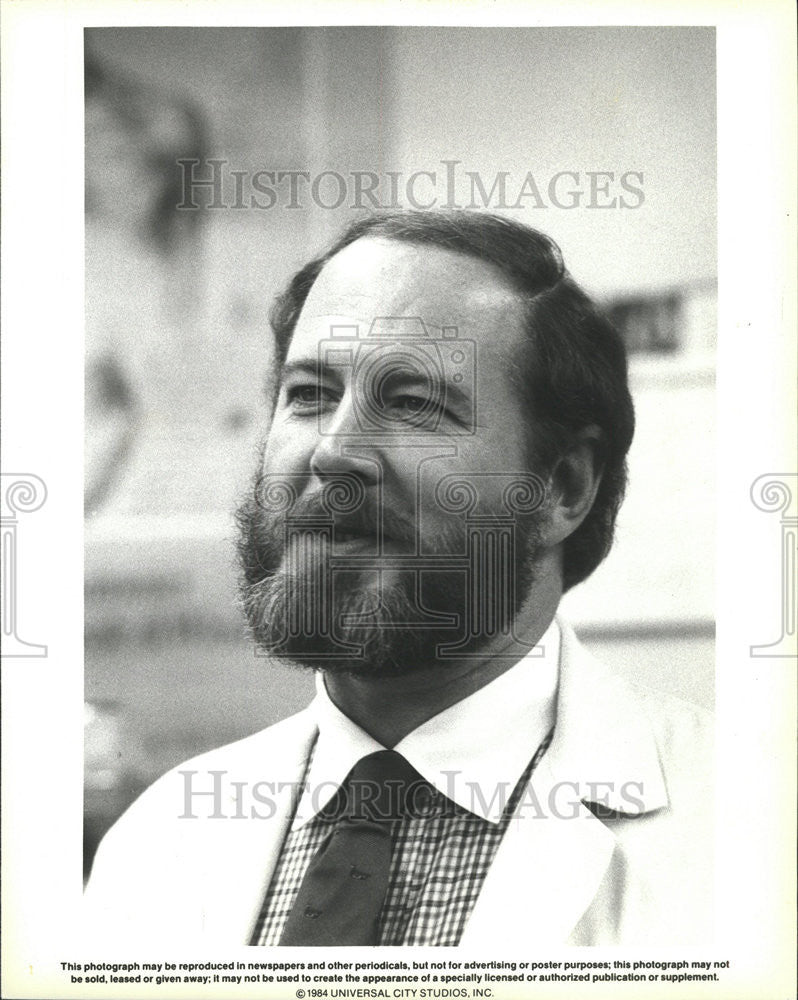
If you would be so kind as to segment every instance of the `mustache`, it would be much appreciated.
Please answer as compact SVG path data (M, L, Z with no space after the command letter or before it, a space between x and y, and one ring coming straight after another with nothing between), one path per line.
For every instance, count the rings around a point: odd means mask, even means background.
M412 545L418 535L418 527L413 518L408 516L406 511L385 503L385 499L376 495L366 494L362 502L355 508L331 514L323 490L317 490L310 494L300 496L287 513L280 520L279 528L284 528L288 520L295 522L305 520L312 521L327 520L333 525L334 537L338 534L377 539L381 537L385 540Z
M367 494L357 507L332 514L323 489L300 495L286 510L272 510L263 501L256 482L234 512L238 531L237 551L243 582L250 585L276 573L284 555L290 526L297 527L303 520L309 523L322 521L332 524L334 541L350 536L374 540L375 546L378 539L409 549L415 545L419 534L417 525L413 518L395 505L386 505L380 496ZM451 536L444 544L453 550L458 540Z

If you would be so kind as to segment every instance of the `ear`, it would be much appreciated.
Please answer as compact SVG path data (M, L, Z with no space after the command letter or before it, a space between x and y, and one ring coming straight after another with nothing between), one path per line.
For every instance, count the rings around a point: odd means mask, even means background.
M576 433L574 442L567 452L560 458L551 475L549 517L544 530L544 543L552 547L562 542L580 526L591 509L601 482L603 467L601 458L603 435L599 427L590 424Z

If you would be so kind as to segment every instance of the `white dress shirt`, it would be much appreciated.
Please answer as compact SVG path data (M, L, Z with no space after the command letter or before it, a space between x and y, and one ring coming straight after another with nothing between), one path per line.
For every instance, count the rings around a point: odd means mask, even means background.
M539 745L554 726L561 630L554 619L536 647L516 664L482 688L423 723L392 748L404 756L424 778L450 800L493 823L500 822L503 807L530 760L530 753ZM312 706L319 732L311 764L292 825L294 831L306 824L330 801L356 762L370 753L386 749L336 707L327 693L322 673L317 674L317 694Z

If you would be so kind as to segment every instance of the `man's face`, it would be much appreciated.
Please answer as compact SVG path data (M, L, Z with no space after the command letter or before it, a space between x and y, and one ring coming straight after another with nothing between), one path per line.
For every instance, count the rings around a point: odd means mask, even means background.
M486 263L442 249L366 237L345 248L323 268L302 309L286 357L273 416L253 494L239 511L245 606L258 642L269 651L327 669L403 672L429 666L446 647L475 650L507 626L529 591L541 511L528 465L529 434L525 409L511 388L510 377L524 333L522 302L500 272ZM475 595L491 606L474 610ZM526 508L507 500L525 495Z

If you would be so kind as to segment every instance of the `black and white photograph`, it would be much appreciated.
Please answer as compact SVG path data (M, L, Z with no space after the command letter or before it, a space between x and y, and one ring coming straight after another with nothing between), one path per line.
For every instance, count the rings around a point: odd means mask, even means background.
M713 28L131 28L86 30L87 491L86 496L86 900L99 931L120 936L275 945L455 945L529 940L576 944L700 944L712 938L713 449L716 322L715 43ZM385 781L418 789L407 803L380 800ZM361 782L374 815L351 816ZM106 827L135 801L92 857Z
M774 996L789 979L794 871L784 852L795 780L790 759L796 632L794 419L794 278L789 277L787 166L761 143L762 177L734 198L724 83L745 32L722 16L587 19L452 8L438 21L385 5L291 16L268 3L222 9L153 3L153 16L114 2L74 11L60 38L30 17L17 37L66 51L68 132L75 147L49 197L66 199L64 229L80 239L40 249L39 273L62 252L76 270L57 282L70 343L42 341L37 362L65 387L70 419L42 403L57 463L16 443L2 473L5 693L32 710L3 721L26 764L5 783L39 833L6 890L5 913L30 913L22 872L55 871L55 915L41 938L31 917L4 933L4 976L21 996L520 997L566 995ZM64 729L59 836L30 775L45 773L48 723L28 726L43 698ZM762 58L792 14L774 2L750 58ZM795 106L761 68L759 78L795 134ZM770 803L773 851L764 850L757 795ZM34 391L13 399L15 430L33 409ZM15 371L30 372L37 353L10 352ZM50 543L62 505L64 550ZM767 897L761 944L751 922ZM61 657L58 680L34 686ZM746 123L765 113L739 101Z

